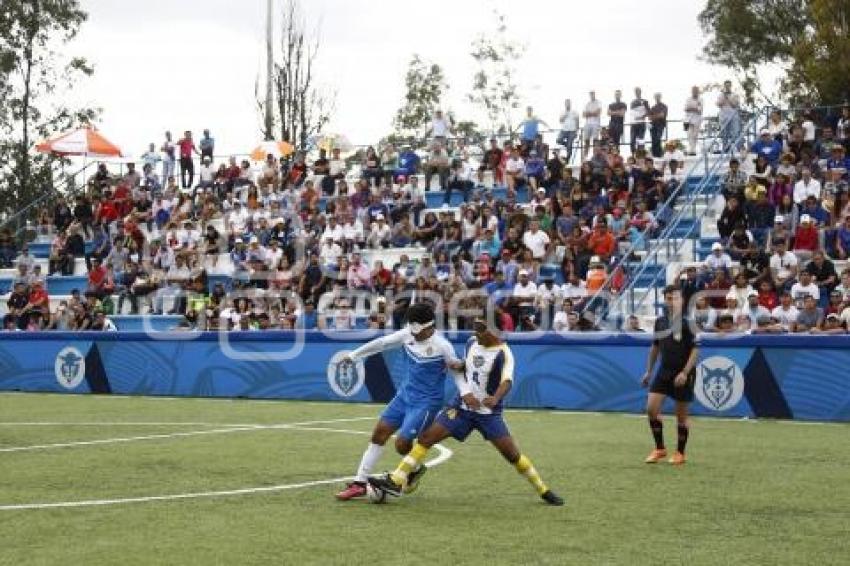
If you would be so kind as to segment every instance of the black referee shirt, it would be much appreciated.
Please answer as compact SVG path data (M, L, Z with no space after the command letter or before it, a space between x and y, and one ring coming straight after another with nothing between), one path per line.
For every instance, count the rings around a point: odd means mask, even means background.
M690 321L684 318L671 320L665 315L656 320L654 328L656 334L654 343L659 347L661 362L661 369L667 372L680 373L685 367L689 357L695 345L695 337L691 329Z

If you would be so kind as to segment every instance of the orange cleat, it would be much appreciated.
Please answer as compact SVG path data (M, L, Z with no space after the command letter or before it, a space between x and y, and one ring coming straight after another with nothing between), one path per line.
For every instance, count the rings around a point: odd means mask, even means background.
M685 464L686 460L685 455L677 450L669 459L669 463L673 465L681 465Z
M653 464L658 462L664 459L667 455L666 449L654 449L645 460L645 463L649 464Z

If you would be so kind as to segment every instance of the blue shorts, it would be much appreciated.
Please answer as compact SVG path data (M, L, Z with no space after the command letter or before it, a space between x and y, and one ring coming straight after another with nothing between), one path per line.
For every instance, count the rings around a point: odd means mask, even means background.
M407 441L412 441L431 425L441 406L411 406L398 395L391 400L379 418L396 428L398 436Z
M446 428L456 440L463 442L473 430L477 430L485 440L492 441L511 435L501 413L491 414L482 414L458 408L446 408L438 414L435 422Z

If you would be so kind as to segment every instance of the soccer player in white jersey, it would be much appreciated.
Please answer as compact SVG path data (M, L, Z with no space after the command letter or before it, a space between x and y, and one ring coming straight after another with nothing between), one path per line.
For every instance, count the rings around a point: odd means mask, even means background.
M348 362L354 362L393 348L403 348L404 357L407 367L396 395L382 413L373 431L371 441L363 455L354 480L335 496L343 501L366 496L366 483L372 469L382 455L384 446L391 435L397 432L395 446L400 455L408 454L418 435L429 427L437 414L443 406L447 370L461 370L464 364L456 355L452 345L441 335L436 332L434 310L430 305L419 303L411 306L407 313L408 325L403 329L369 342L348 354ZM418 480L427 468L411 469L407 492L413 491ZM453 376L457 384L463 380L461 374Z
M512 387L514 360L510 349L484 321L479 319L474 322L474 335L468 342L465 357L465 379L461 382L457 380L458 395L450 406L439 413L433 424L419 436L412 448L402 460L394 472L368 480L374 487L397 497L409 490L405 489L413 473L424 468L422 463L428 451L434 444L451 437L463 442L473 430L478 430L485 440L489 441L516 470L530 482L544 501L551 505L564 505L564 500L549 488L545 484L528 457L521 453L502 416L503 400Z

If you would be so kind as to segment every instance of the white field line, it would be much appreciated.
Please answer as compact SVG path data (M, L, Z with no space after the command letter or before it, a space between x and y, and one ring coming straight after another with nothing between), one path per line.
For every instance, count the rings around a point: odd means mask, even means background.
M293 490L350 481L354 477L344 477L318 480L298 483L243 488L227 490L161 495L106 499L42 503L33 503L0 505L0 511L41 510L45 509L89 507L177 500L217 498L222 497ZM289 424L286 429L291 430L334 432L350 434L368 435L372 432L304 426ZM437 443L434 447L439 453L436 457L426 462L429 467L439 466L453 456L453 451Z
M31 451L73 447L125 443L141 441L190 437L208 435L261 430L274 430L294 428L300 426L307 426L319 424L326 424L361 421L376 418L373 416L368 417L361 417L325 420L319 420L289 423L265 425L261 424L242 426L230 426L226 428L208 429L204 430L157 434L127 437L111 438L81 441L0 448L0 453Z

